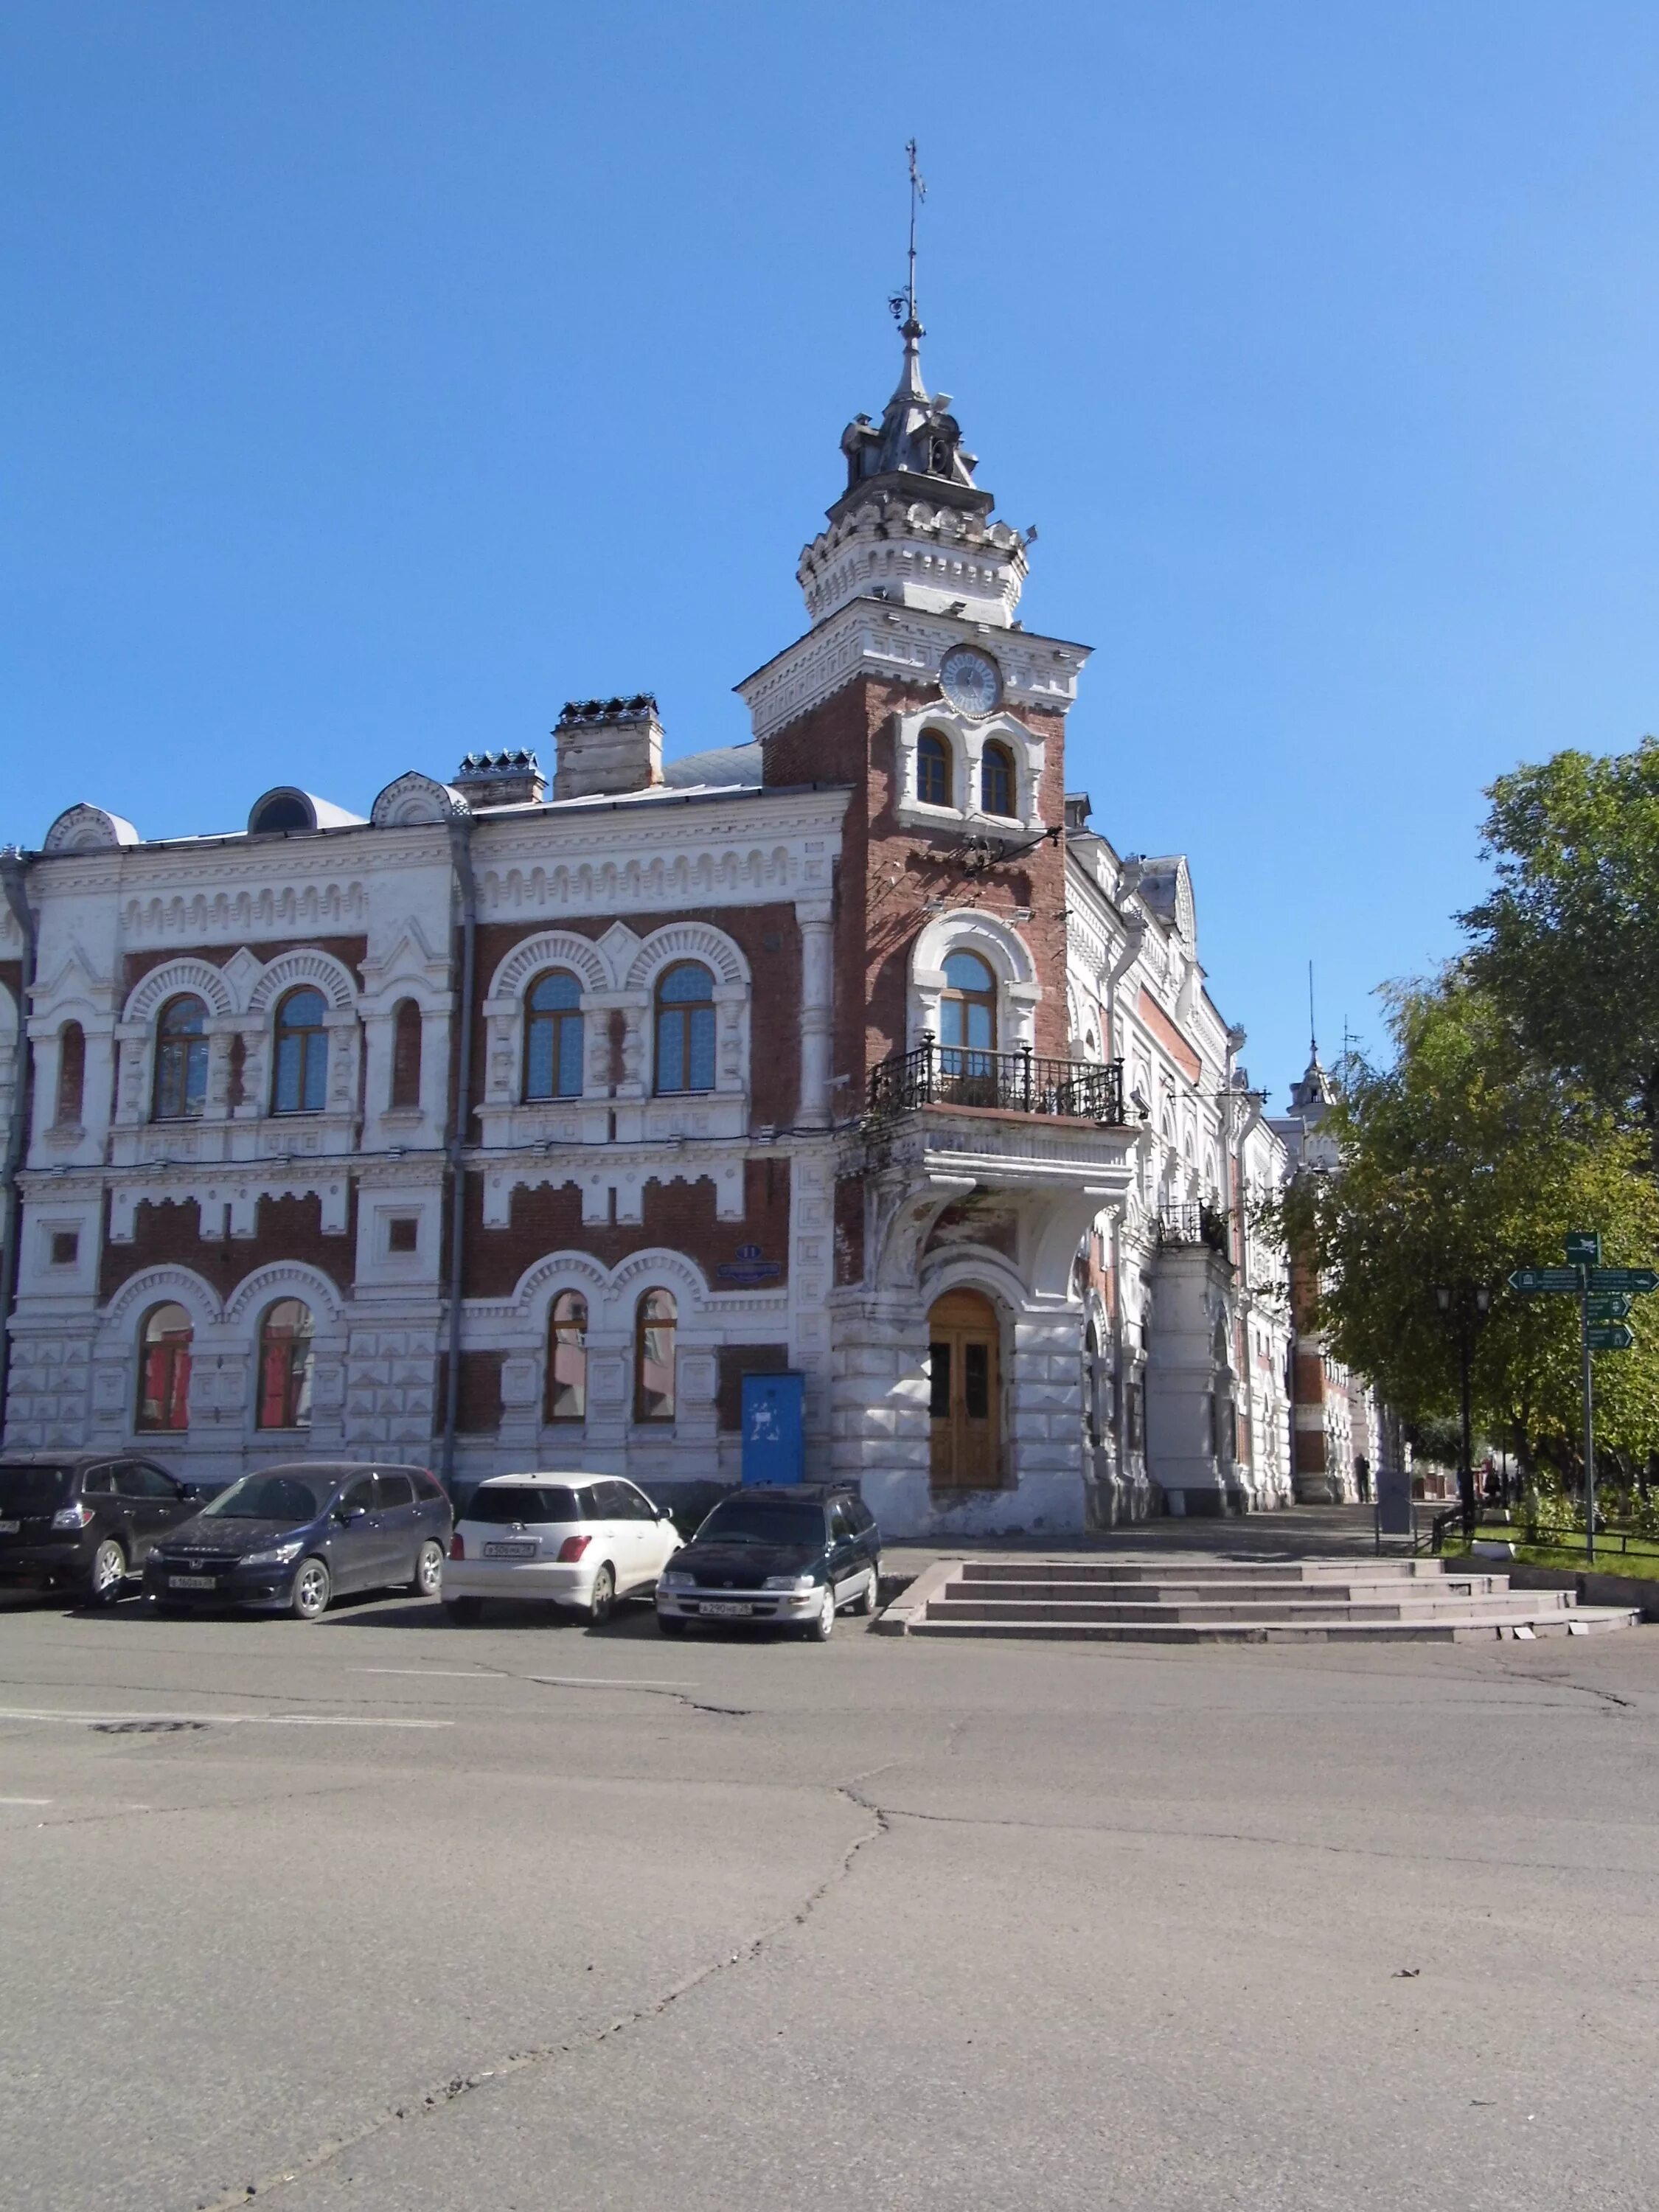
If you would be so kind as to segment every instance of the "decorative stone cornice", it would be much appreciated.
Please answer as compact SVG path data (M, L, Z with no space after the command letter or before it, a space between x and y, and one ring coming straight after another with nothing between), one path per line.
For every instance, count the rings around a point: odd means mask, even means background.
M764 739L863 675L894 678L922 687L937 687L944 657L954 645L969 641L994 656L1002 673L1005 702L1012 709L1065 713L1076 696L1078 674L1093 649L1079 644L963 619L868 596L842 607L734 688L750 710L755 735Z

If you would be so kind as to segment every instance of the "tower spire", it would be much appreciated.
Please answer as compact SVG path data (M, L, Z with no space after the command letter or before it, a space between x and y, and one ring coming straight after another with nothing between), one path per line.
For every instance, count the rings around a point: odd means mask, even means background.
M917 143L914 137L906 143L909 191L908 274L906 291L893 296L889 304L900 326L904 343L904 362L895 397L925 402L927 395L921 376L919 343L924 330L918 315L916 298L917 219L919 206L926 199L927 185L919 170Z

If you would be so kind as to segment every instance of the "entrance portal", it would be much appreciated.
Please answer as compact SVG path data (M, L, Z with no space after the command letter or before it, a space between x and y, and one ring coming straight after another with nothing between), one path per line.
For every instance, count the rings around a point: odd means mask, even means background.
M988 1299L975 1291L959 1290L946 1294L933 1305L929 1316L931 1374L931 1481L935 1487L993 1488L1001 1486L1003 1460L1000 1416L1000 1333L995 1310Z

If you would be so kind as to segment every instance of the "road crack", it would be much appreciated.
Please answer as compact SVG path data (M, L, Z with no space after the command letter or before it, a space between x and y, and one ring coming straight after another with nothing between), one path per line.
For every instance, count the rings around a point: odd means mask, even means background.
M519 2075L552 2065L580 2051L596 2049L655 2021L708 1982L753 1963L792 1929L805 1925L823 1899L848 1879L857 1859L870 1845L893 1832L887 1812L863 1794L860 1786L896 1764L891 1761L861 1771L833 1787L833 1795L870 1816L871 1825L851 1839L831 1869L797 1905L720 1957L708 1961L664 1992L586 2034L509 2051L492 2064L451 2076L382 2108L350 2132L324 2140L305 2155L216 2197L198 2199L194 2212L227 2212L272 2196L397 2126L448 2110L475 2092L510 2080Z

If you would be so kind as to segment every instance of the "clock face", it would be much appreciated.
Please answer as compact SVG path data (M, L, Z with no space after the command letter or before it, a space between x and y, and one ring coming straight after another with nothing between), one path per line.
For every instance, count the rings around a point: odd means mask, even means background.
M988 655L966 646L953 647L945 658L939 672L942 687L948 702L959 711L974 717L982 717L994 712L1000 702L1002 686L998 665Z

